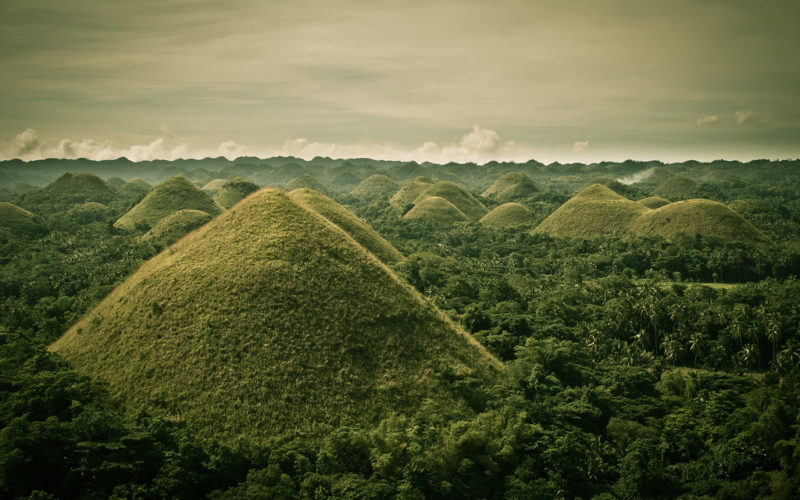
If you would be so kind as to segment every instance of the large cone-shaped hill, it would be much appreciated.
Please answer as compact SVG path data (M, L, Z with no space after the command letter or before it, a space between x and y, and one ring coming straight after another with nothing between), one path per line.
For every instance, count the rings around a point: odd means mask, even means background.
M674 239L678 234L697 235L753 243L764 241L765 236L738 214L723 204L718 202L704 199L693 199L671 203L654 210L649 210L633 221L630 227L632 234L643 236L661 236L668 240Z
M179 210L190 209L203 211L213 216L222 212L224 208L212 199L208 195L194 184L181 176L177 176L166 180L151 191L136 205L128 212L115 222L114 226L120 229L130 230L144 226L152 228L162 219Z
M288 194L291 199L301 205L318 213L341 228L360 244L384 262L389 263L396 262L403 258L402 254L368 225L341 205L314 190L302 188L293 191Z
M241 177L236 177L230 181L225 183L213 197L213 199L226 209L231 207L243 199L250 194L258 190L259 186L248 180Z
M352 195L365 200L371 200L384 197L389 196L397 192L400 187L399 184L387 176L382 174L375 174L360 182L351 192Z
M502 176L489 187L481 196L493 198L502 201L508 201L523 198L539 192L540 190L537 184L525 174L520 172L511 172Z
M508 202L493 209L480 219L480 222L487 225L499 227L508 227L526 224L531 222L532 212L521 204L514 202Z
M696 182L689 178L678 176L672 176L652 191L652 195L668 198L675 198L686 197L692 193L696 186Z
M592 184L584 188L550 215L535 228L534 232L553 236L591 239L601 237L628 235L628 225L637 217L648 210L645 206L625 198L605 186L598 184Z
M32 213L20 207L10 203L4 202L0 202L0 227L9 230L11 234L19 234L44 232L44 227L37 221Z
M210 181L202 187L202 190L212 196L216 194L223 186L229 182L225 179L217 178Z
M487 213L488 209L471 194L453 182L443 181L434 184L427 189L414 200L415 205L426 198L433 196L443 198L451 203L470 219L478 219Z
M417 204L402 217L408 219L417 219L431 225L443 227L452 225L457 222L469 221L468 217L449 201L443 198L436 196L430 196L425 198Z
M419 176L403 185L389 200L390 204L398 208L403 208L411 204L426 190L437 182L428 177L423 176Z
M283 431L318 432L348 422L371 425L392 412L411 413L426 399L449 406L466 404L438 372L492 379L503 367L468 334L454 324L337 225L279 190L264 188L151 259L51 346L77 369L109 384L111 392L133 410L144 408L155 414L184 421L202 435L231 439L244 435L260 440Z

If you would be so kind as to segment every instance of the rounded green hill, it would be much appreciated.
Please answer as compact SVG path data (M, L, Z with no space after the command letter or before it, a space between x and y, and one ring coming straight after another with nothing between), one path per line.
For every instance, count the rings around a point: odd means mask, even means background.
M597 184L591 184L583 189L575 196L565 203L543 221L534 229L534 233L547 234L553 236L592 239L601 237L622 236L628 234L628 225L637 217L648 210L645 206L625 198L603 185Z
M163 247L170 245L187 234L210 221L213 217L209 214L201 210L186 209L179 210L158 221L153 228L142 236L143 241L151 241Z
M723 170L712 170L700 178L700 182L713 183L719 183L732 181L736 179L736 176L730 172Z
M664 198L659 197L655 196L647 197L636 202L650 209L656 209L668 204L672 202Z
M440 197L450 202L469 219L478 219L488 212L487 208L471 194L453 182L445 181L434 183L414 200L415 205L424 199L430 197Z
M88 202L83 204L75 206L68 211L68 214L81 222L86 223L105 219L109 214L109 209L105 204L94 202Z
M531 211L519 203L513 202L508 202L493 209L480 219L480 222L487 225L499 227L508 227L526 224L530 222L532 215Z
M330 196L330 191L327 186L326 186L310 174L305 174L293 179L286 184L287 191L302 188L312 189L325 195Z
M8 229L12 234L17 233L22 233L41 232L45 228L37 221L32 213L16 205L6 202L0 202L0 228Z
M526 175L520 172L511 172L502 176L489 187L481 196L494 198L500 201L508 201L523 198L541 191L536 183Z
M401 209L413 203L422 193L433 185L436 181L424 176L420 176L406 183L391 197L389 201L391 205Z
M359 244L371 252L383 262L390 263L396 262L403 258L402 254L368 225L341 205L318 192L307 188L302 188L289 192L288 196L295 202L307 209L315 212L329 220L344 230Z
M226 209L231 207L243 199L250 194L258 190L259 186L252 182L241 177L237 177L225 183L216 193L212 198Z
M679 198L688 196L692 193L696 186L696 182L689 178L678 176L672 176L652 191L652 195L667 198Z
M630 229L633 235L644 236L660 236L668 240L676 238L679 234L696 235L752 243L764 241L765 237L757 229L735 212L721 203L704 199L693 199L689 200L674 202L657 209L648 211L632 222Z
M214 216L222 212L224 208L212 199L203 191L191 182L180 176L175 176L158 185L127 213L115 222L114 226L120 229L131 230L142 227L151 228L160 220L179 210L186 209L200 210Z
M124 184L118 188L121 194L129 198L134 198L143 196L154 188L145 180L141 178L134 178Z
M464 407L464 399L437 373L442 369L478 379L494 379L503 366L473 339L335 224L276 189L264 189L254 194L150 260L51 346L78 370L108 384L112 395L133 411L144 409L156 415L181 420L201 435L232 441L241 436L264 441L282 432L318 434L347 422L371 426L390 413L411 414L426 400L445 407Z
M457 222L469 221L468 217L449 201L443 198L436 196L431 196L423 199L403 216L407 219L418 219L435 226L449 226Z
M51 213L65 211L77 204L88 202L110 203L120 197L120 193L100 178L92 174L84 173L73 174L66 173L44 188L25 194L23 198L24 205L33 209L38 213Z
M390 196L397 192L400 187L399 184L387 176L382 174L375 174L360 182L351 192L352 195L365 200L371 200Z
M213 196L215 194L228 182L226 179L217 178L210 181L202 187L202 190Z

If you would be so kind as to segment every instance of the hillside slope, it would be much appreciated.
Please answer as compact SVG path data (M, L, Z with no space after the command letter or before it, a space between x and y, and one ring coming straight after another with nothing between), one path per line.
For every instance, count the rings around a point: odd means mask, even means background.
M539 186L525 174L520 172L509 172L501 177L482 193L482 196L487 197L494 198L500 201L510 201L526 197L540 191Z

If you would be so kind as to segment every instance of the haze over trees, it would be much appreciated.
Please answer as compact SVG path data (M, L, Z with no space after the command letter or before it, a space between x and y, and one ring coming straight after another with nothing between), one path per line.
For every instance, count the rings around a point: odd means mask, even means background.
M445 164L351 160L243 157L150 162L62 160L0 162L0 497L25 498L792 498L800 495L800 311L800 161L554 164L529 163Z

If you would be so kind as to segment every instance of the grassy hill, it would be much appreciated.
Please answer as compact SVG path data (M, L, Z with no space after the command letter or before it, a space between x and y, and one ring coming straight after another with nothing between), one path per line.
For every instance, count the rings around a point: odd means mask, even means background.
M652 195L667 198L679 198L689 196L693 191L696 185L696 182L689 178L678 176L673 176L666 180L652 191Z
M155 188L127 213L115 222L114 226L120 229L131 230L141 227L153 228L158 221L179 210L188 209L200 210L214 216L222 212L224 208L212 199L203 191L191 182L180 176L176 176L166 180Z
M422 193L437 182L428 177L421 176L413 179L405 184L391 197L389 201L391 205L401 209L413 203Z
M101 203L93 202L89 202L75 206L68 211L69 215L80 222L85 223L96 221L103 220L109 215L109 207Z
M450 202L469 219L478 219L488 212L487 208L471 194L453 182L445 181L434 183L414 200L415 205L424 199L430 197L440 197Z
M217 178L210 181L202 187L202 190L206 192L212 196L216 194L228 181L225 179Z
M730 172L723 170L712 170L700 178L700 182L713 183L719 183L732 181L736 179L736 176Z
M331 193L327 186L326 186L310 174L304 174L289 181L286 186L288 192L295 189L306 188L312 189L325 195L330 197Z
M154 188L147 181L141 178L135 178L123 184L118 188L119 192L124 196L128 198L137 198L143 196L152 190Z
M672 202L668 200L657 196L652 196L650 197L646 197L636 202L650 209L654 209L659 208Z
M531 211L519 203L513 202L508 202L493 209L480 219L480 222L487 225L501 227L507 227L525 224L530 222L532 215Z
M120 193L99 177L86 173L80 173L76 174L66 173L44 188L25 194L22 200L24 206L34 209L38 213L51 213L63 211L77 204L88 202L97 202L107 204L120 198Z
M598 184L593 184L584 188L575 196L561 206L534 229L534 233L547 234L553 236L591 239L601 237L628 235L628 225L640 215L648 210L645 206L627 199L605 186Z
M155 243L162 247L167 247L187 234L210 221L213 217L206 212L199 210L186 209L179 210L158 221L153 228L142 236L143 241L150 241Z
M227 210L250 194L258 190L259 186L252 182L241 177L236 177L230 181L225 183L216 193L212 198Z
M371 252L382 261L388 263L396 262L403 258L402 254L368 225L345 208L334 201L315 191L307 188L302 188L291 192L287 195L295 202L307 209L313 211L329 220L341 228L363 247Z
M661 236L668 240L674 239L677 235L683 233L689 235L699 234L703 236L753 243L764 241L765 236L738 214L723 204L718 202L702 199L694 199L671 203L660 208L644 213L631 224L631 234L642 236Z
M430 196L423 199L403 216L407 219L418 219L435 226L449 226L457 222L469 221L468 217L449 201L443 198L436 196Z
M392 413L411 414L426 400L447 408L466 404L446 376L495 378L503 366L475 341L339 227L278 190L264 188L151 259L51 346L77 369L109 384L111 394L133 412L142 410L185 423L200 435L232 440L244 435L262 441L284 431L316 434L344 423L372 424Z
M43 232L46 229L37 221L32 213L16 205L5 202L0 202L0 227L8 230L11 235L18 234Z
M390 196L398 191L400 185L396 182L387 176L382 174L375 174L360 182L351 192L352 195L365 200L370 200Z
M508 201L526 197L540 191L539 186L525 174L520 172L509 172L501 177L490 186L487 190L483 192L482 196L487 197L494 198L500 201Z

